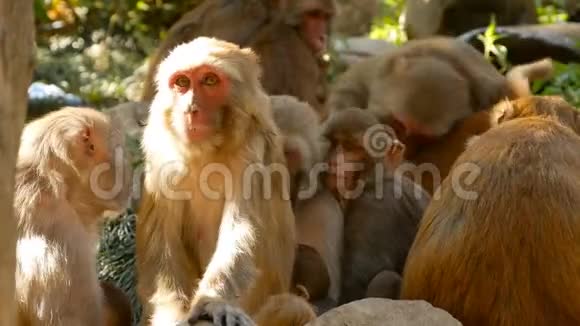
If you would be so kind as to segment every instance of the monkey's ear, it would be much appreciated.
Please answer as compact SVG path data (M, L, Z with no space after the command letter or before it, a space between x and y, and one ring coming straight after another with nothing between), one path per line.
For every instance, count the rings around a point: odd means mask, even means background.
M505 100L497 105L492 109L491 117L492 121L492 125L498 125L514 117L514 109L513 105L509 100Z
M93 156L96 150L95 145L94 137L95 137L93 128L89 126L85 126L81 131L79 135L82 145L81 145L84 153L89 156Z
M301 284L297 284L295 287L295 293L300 297L301 297L307 301L311 300L310 299L310 295L308 290L305 286Z

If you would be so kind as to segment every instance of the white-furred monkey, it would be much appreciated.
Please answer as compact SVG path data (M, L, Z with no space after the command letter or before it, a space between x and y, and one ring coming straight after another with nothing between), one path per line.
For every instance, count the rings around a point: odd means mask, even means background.
M318 314L337 304L340 288L340 258L342 250L342 244L344 220L342 211L338 202L319 179L317 174L312 175L310 171L317 171L313 168L322 161L323 151L320 135L321 131L315 111L306 103L289 96L271 96L274 120L280 129L284 139L284 149L291 178L291 189L294 211L296 218L297 238L300 245L312 248L320 255L316 256L309 248L299 247L297 254L293 280L294 286L304 286L308 293L310 300L318 309ZM312 186L312 193L307 191Z
M281 138L272 118L269 98L259 82L261 72L256 55L250 50L222 40L201 37L175 48L160 65L156 80L158 90L152 103L142 142L146 163L145 187L137 223L137 249L138 292L143 306L143 324L148 325L170 325L188 318L192 324L199 320L211 319L217 325L249 325L254 324L244 312L253 315L265 304L270 296L289 292L296 245L294 218L288 194L288 183L283 173L269 171L284 166ZM310 310L298 310L310 315Z
M344 235L344 249L342 259L342 285L339 304L347 303L371 295L394 299L398 298L402 272L408 251L412 243L421 217L430 200L430 196L417 184L395 172L402 162L405 146L398 141L393 130L387 126L379 123L377 119L370 111L352 108L333 113L325 123L323 134L331 145L326 159L331 167L326 178L326 184L342 202L345 214Z
M63 108L27 124L23 130L16 169L15 210L18 222L16 289L19 314L18 325L49 326L74 325L89 325L102 326L109 310L104 307L110 301L105 298L97 277L96 254L100 223L104 211L120 211L128 204L130 175L128 163L121 152L117 152L123 145L123 133L111 123L105 114L88 108ZM120 320L126 317L116 316Z

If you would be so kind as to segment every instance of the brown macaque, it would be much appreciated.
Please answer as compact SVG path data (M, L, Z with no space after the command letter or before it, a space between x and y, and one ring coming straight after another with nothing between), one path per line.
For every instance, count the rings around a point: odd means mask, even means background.
M122 211L128 203L130 188L130 175L128 163L121 151L124 137L122 131L104 113L88 108L63 108L28 123L23 130L16 169L15 210L18 225L16 287L19 320L16 325L58 326L63 325L104 325L106 312L106 295L101 288L97 275L96 254L100 231L99 226L105 212Z
M510 101L504 101L497 104L491 111L491 122L493 126L498 125L504 122L519 118L534 117L553 117L557 119L564 125L571 128L575 133L580 134L580 112L560 96L530 96Z
M304 0L282 1L258 0L249 1L245 0L208 0L186 14L169 30L168 34L150 60L150 65L144 88L142 100L151 102L155 93L154 77L161 61L179 44L190 41L199 36L211 36L246 47L251 47L259 57L263 73L261 80L266 92L273 95L288 94L307 102L324 116L323 105L326 95L325 65L322 61L321 55L326 52L326 45L330 31L329 27L335 10L333 0Z
M456 36L477 28L489 26L493 15L497 24L502 25L536 24L538 21L536 11L535 0L432 0L428 1L422 0L406 0L404 28L408 38L413 39L427 38L436 35Z
M282 95L271 97L274 120L278 126L283 137L283 145L291 181L291 190L294 213L296 218L297 239L299 246L297 253L294 272L293 283L296 291L298 287L307 291L309 299L318 309L318 313L322 313L328 309L335 306L338 300L340 287L340 258L342 250L343 227L344 221L342 210L338 202L321 181L317 171L323 157L323 150L320 135L320 126L315 112L308 104L290 96Z
M409 253L403 277L401 298L405 300L424 300L448 312L466 326L559 325L580 325L580 302L576 299L580 289L580 259L580 222L578 214L580 210L580 137L553 117L530 117L504 122L483 134L472 142L456 161L450 176L443 181L440 190L440 198L432 200L422 219L417 236Z
M117 287L109 282L101 281L100 284L104 297L104 309L105 313L104 326L127 326L132 325L132 313L131 302L125 293Z
M143 306L143 324L148 325L169 325L187 320L192 324L209 318L216 326L253 325L248 315L255 315L270 297L289 292L294 261L296 243L294 218L288 192L288 181L277 169L285 164L281 138L272 117L269 98L259 82L260 72L257 55L250 48L241 48L230 42L201 37L177 47L160 65L156 79L158 91L152 103L142 142L147 166L142 201L137 220L136 251L138 278L138 293Z
M327 159L330 166L326 179L327 186L342 201L345 214L344 237L344 250L342 260L342 285L339 305L364 298L369 291L369 286L376 280L381 279L381 293L370 291L373 295L394 299L399 295L400 278L408 251L414 238L418 223L431 197L421 187L391 168L398 168L404 146L397 139L393 130L387 126L379 123L378 119L367 110L352 108L333 113L325 123L323 134L331 145ZM396 276L387 281L386 275Z

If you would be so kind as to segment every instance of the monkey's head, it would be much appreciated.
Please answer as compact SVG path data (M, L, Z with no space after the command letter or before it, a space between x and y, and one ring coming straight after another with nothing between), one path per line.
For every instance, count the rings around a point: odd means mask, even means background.
M124 209L129 201L131 176L128 156L123 147L125 138L122 130L103 113L89 108L70 108L66 107L50 113L27 124L22 133L18 162L18 168L29 168L34 166L39 176L54 180L59 180L58 184L52 184L54 194L68 197L74 207L93 208L97 214L107 211L118 211Z
M408 55L388 61L382 72L385 82L380 84L381 89L374 90L376 94L384 94L368 107L379 116L380 120L390 124L397 130L397 134L404 140L406 137L417 136L425 138L437 138L446 134L456 122L466 117L471 113L470 94L467 80L447 63L435 57L422 56L416 57ZM390 116L386 116L380 112L390 112Z
M352 108L334 112L325 123L323 129L323 136L328 143L329 150L325 160L329 165L329 170L326 179L327 185L332 189L336 189L338 180L342 179L347 188L353 186L355 181L373 171L375 164L385 162L395 149L398 156L400 151L404 149L404 145L400 143L393 129L381 123L371 112L357 108Z
M179 145L184 155L217 151L227 146L231 148L241 146L243 141L247 139L246 134L257 131L250 127L253 122L264 120L264 108L268 108L269 100L260 83L260 69L257 56L249 49L243 49L232 43L205 37L200 37L190 42L177 46L160 65L156 76L157 92L150 108L149 125L145 128L144 142L145 146L158 141L162 133L170 133L169 142L161 146Z
M320 135L320 128L318 122L319 118L313 108L308 103L303 102L292 96L286 95L274 95L270 96L274 120L280 130L284 140L284 150L288 166L292 175L302 171L307 173L315 163L321 160Z
M286 21L289 25L294 26L298 29L299 34L309 47L314 55L318 56L322 54L326 51L331 22L335 14L335 4L333 0L294 0L285 2L280 11L285 12Z
M561 96L529 96L510 101L501 101L492 108L491 113L491 120L492 125L497 125L513 119L539 116L550 117L556 119L561 123L572 129L578 134L580 134L580 112L567 102Z

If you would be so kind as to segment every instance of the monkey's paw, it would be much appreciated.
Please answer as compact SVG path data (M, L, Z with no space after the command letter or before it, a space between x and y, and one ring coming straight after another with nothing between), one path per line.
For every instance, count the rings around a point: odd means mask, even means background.
M255 324L251 318L241 309L225 302L215 301L202 302L194 308L188 320L188 325L192 326L202 321L207 321L211 322L216 326L255 326Z

